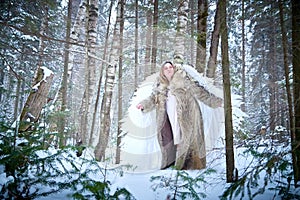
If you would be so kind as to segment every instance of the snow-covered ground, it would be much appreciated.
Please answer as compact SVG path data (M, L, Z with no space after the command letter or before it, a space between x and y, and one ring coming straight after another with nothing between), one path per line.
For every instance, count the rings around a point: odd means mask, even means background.
M169 194L173 198L177 171L171 168L164 170L158 170L144 173L140 172L136 173L123 171L121 174L120 171L107 170L107 179L111 184L111 190L112 194L117 188L125 188L138 200L165 200ZM220 197L229 185L226 182L226 158L224 149L216 149L207 153L207 168L204 170L197 170L181 171L187 173L189 177L195 178L200 176L204 178L204 180L198 182L199 188L195 187L197 192L199 192L199 199L220 199ZM243 153L246 149L243 147L235 148L235 167L239 170L239 175L243 175L245 171L249 170L257 164L251 155ZM273 188L275 183L269 183L266 190L262 194L258 194L254 199L262 200L275 199L281 199L277 191L268 189ZM47 200L50 199L72 199L68 196L71 192L67 190L63 192L39 199ZM264 176L266 172L262 170L261 176L258 182L260 186L264 184ZM90 177L96 180L101 176L99 174L95 174ZM252 194L258 191L258 187L251 187ZM186 181L181 181L179 177L177 184L182 186ZM216 171L206 174L205 174L206 169L213 169ZM247 191L245 191L245 195L242 199L249 199L247 195ZM151 182L152 177L160 177L157 179ZM105 163L99 163L100 166L105 167ZM300 195L300 189L294 192ZM89 155L88 150L82 155ZM232 199L241 199L241 195L239 196ZM109 169L117 166L106 166ZM265 147L260 147L262 152ZM205 196L200 196L200 193L204 194ZM186 198L190 200L195 198Z

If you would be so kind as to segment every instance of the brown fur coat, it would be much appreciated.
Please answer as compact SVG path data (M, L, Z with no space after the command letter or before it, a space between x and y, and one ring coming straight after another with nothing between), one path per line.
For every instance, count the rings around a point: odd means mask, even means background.
M202 116L198 101L201 101L211 107L216 107L220 104L222 100L210 93L202 87L198 85L187 76L186 72L182 70L177 70L174 75L168 86L158 82L154 86L153 91L150 97L141 102L144 108L142 112L147 112L153 109L156 109L158 140L162 154L161 170L169 166L175 162L176 169L201 169L206 167L206 154L204 137ZM178 120L181 131L181 143L175 147L173 141L172 131L166 110L166 102L168 89L175 96L177 103Z

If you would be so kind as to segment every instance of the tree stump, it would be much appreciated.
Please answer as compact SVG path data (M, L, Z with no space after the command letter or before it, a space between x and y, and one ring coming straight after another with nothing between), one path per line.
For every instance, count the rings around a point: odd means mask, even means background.
M45 67L39 67L37 71L37 73L34 79L32 89L27 99L22 111L20 118L19 132L23 132L29 129L33 124L34 123L38 121L41 112L44 105L47 103L48 99L48 95L54 75L52 71Z

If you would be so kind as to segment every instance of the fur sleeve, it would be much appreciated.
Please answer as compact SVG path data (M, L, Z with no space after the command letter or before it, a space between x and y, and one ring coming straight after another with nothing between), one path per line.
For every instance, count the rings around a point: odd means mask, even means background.
M220 98L211 93L202 86L197 83L190 78L184 70L181 70L176 73L175 81L178 88L182 88L185 92L187 92L192 96L193 96L198 100L211 107L216 108L220 106L222 104L223 100Z

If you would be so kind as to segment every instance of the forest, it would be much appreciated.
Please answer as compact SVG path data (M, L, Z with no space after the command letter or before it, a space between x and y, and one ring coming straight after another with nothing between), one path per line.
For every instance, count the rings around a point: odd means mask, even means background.
M165 61L171 61L178 65L189 65L223 91L225 127L222 147L216 149L222 153L226 173L222 174L225 186L217 196L221 199L255 199L269 190L272 194L270 199L300 199L300 193L300 38L300 2L296 0L275 0L271 1L255 0L151 0L0 0L0 192L0 199L42 199L66 190L70 199L139 199L125 187L114 189L109 178L109 171L124 177L122 154L121 145L125 134L122 125L137 89L148 77L157 72ZM150 177L152 181L160 181L159 187L170 187L173 199L204 199L208 196L194 188L206 183L205 178L217 172L210 167L196 174L178 170L170 180L163 176ZM252 158L248 167L239 170L236 164L238 155ZM239 104L234 106L233 96L239 97ZM97 180L90 174L99 174ZM232 110L237 105L239 113ZM172 199L165 196L157 199ZM237 124L233 120L241 117Z

